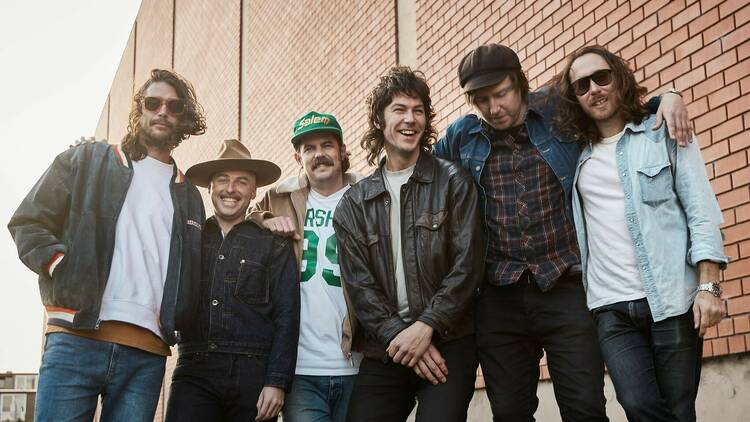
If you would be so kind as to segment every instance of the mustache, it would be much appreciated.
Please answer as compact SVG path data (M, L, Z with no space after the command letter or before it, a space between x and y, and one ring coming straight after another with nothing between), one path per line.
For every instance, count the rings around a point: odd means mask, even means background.
M327 156L320 156L322 157L315 158L312 163L312 168L313 170L322 165L331 166L335 165L333 159Z
M150 126L157 125L155 124L160 124L165 126L171 129L172 127L173 129L173 124L172 124L166 120L162 119L154 119L150 122Z

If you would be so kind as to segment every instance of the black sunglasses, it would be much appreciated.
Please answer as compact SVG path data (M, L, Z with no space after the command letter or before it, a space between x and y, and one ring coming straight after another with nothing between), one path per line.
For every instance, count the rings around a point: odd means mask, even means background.
M594 81L600 87L606 86L612 83L613 77L611 69L604 69L595 72L588 76L579 79L571 83L574 92L576 96L583 96L590 90L590 81Z
M183 100L179 99L171 99L165 100L158 97L145 97L143 100L143 105L146 110L151 111L158 111L165 103L168 112L173 115L180 115L184 113L185 109L185 104Z

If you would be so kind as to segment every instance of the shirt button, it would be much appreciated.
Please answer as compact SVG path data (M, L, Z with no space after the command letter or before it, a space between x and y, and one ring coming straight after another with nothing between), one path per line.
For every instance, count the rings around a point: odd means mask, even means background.
M224 258L225 258L223 254L219 254L218 257L219 260L224 260Z
M475 171L480 171L481 167L477 165L475 168Z
M214 343L211 343L209 346L210 349L216 349L217 347L218 346Z
M213 299L215 300L212 300L211 304L214 306L216 306L220 303L219 302L217 299Z

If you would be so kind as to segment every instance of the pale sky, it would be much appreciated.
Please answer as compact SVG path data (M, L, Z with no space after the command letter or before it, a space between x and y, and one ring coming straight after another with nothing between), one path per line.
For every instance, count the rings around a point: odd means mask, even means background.
M0 197L0 372L38 372L41 355L43 313L35 274L22 264L7 228L8 221L22 199L56 156L81 135L92 137L140 4L140 0L45 0L39 1L17 0L1 0L0 5L0 181L4 189Z

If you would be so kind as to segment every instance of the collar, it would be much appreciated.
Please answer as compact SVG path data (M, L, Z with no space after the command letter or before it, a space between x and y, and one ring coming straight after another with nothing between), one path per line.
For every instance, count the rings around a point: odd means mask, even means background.
M118 160L124 167L128 168L132 168L132 164L130 159L125 153L122 149L121 144L113 144L112 147L116 156ZM185 179L185 175L180 169L172 156L170 156L170 162L173 167L173 179L174 183L184 183Z
M370 200L388 191L385 185L383 173L386 157L383 157L380 162L378 168L374 171L372 175L364 179L362 183L365 200ZM422 150L420 153L413 172L409 180L413 180L420 183L430 183L434 180L435 164L434 159L430 153Z

